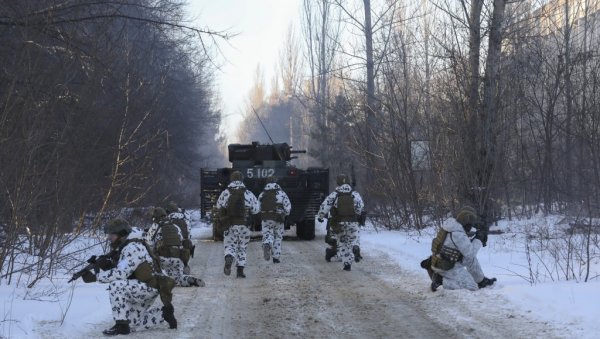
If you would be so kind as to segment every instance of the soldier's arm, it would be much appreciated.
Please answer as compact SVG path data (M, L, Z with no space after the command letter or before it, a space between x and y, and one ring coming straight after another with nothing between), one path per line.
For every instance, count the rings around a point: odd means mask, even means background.
M252 214L256 214L260 212L260 205L257 199L251 191L247 190L245 192L245 197L246 207L250 209L250 213Z
M145 256L142 252L146 250L135 244L131 244L123 248L116 267L106 271L100 271L97 276L98 282L107 283L117 280L126 280L144 260Z
M230 195L230 193L228 189L225 189L220 195L217 201L216 206L218 208L225 208L227 204L228 199Z
M158 229L158 225L157 223L153 223L149 230L146 232L143 238L149 245L153 245L154 243L153 238L155 238L155 233L156 233Z
M336 192L332 192L323 202L320 207L319 212L319 216L324 217L328 214L335 201L337 194Z
M291 211L291 203L288 196L284 191L280 191L282 202L283 207L285 212L285 215L289 215Z
M476 256L479 250L482 246L482 242L477 239L471 241L465 232L452 232L448 236L458 249L466 260L469 261L473 260Z
M354 209L356 214L359 215L361 214L364 208L364 203L361 196L358 192L354 191L352 192L354 203Z

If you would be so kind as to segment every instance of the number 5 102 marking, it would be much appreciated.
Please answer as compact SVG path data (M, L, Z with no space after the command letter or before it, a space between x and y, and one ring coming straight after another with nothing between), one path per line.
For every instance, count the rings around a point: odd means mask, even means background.
M260 178L266 178L275 174L275 169L271 168L260 168L254 169L249 168L247 171L246 176L249 178L255 178L253 177Z

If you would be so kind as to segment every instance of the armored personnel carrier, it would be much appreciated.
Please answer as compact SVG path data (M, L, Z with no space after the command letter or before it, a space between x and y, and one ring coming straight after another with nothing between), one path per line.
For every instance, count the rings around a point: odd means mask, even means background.
M295 225L298 238L311 241L315 236L315 216L318 211L320 204L328 194L329 184L329 169L315 168L299 169L292 165L291 161L297 157L292 154L306 153L306 151L295 151L287 143L261 144L255 141L250 144L232 144L228 145L229 160L232 164L231 168L201 169L201 215L204 219L210 214L221 192L226 188L230 181L230 174L234 171L240 171L244 176L244 185L258 197L265 185L267 177L274 176L278 179L278 183L290 198L292 209L290 215L286 220L285 226L287 230L291 225ZM253 231L257 231L262 228L258 217L247 222ZM213 223L213 239L222 240L223 236L222 231Z

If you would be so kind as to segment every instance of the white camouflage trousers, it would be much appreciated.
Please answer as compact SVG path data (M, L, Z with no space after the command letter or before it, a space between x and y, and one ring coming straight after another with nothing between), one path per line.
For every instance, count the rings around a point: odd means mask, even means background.
M280 259L282 242L284 231L284 223L271 220L263 220L262 223L262 234L263 238L262 241L263 245L268 243L271 247L271 253L273 259Z
M477 258L470 261L463 259L463 262L457 262L451 270L445 271L440 271L436 270L443 278L443 285L444 289L454 290L457 289L467 289L473 291L478 290L478 285L477 283L482 281L484 277L482 270Z
M134 279L128 279L126 280L117 280L110 283L108 288L110 301L114 320L129 320L132 330L141 329L148 329L165 323L162 317L162 311L160 307L151 307L155 300L159 295L158 290L147 286L146 284Z
M354 255L352 250L353 246L357 243L359 227L358 222L340 222L341 228L341 232L337 234L337 238L338 256L341 257L342 261L344 265L348 264L352 264L354 261Z
M185 287L189 287L196 279L195 277L189 275L185 275L183 271L184 269L184 265L182 260L178 258L170 257L164 257L160 256L160 262L161 268L165 274L175 280L177 286Z
M250 240L250 230L244 225L232 225L229 229L224 232L224 256L231 255L235 258L237 262L237 266L241 266L244 267L246 263L246 257L247 247Z

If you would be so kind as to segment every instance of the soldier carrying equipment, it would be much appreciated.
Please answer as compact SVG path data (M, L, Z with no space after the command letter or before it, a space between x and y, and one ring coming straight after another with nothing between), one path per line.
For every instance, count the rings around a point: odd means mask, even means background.
M261 203L261 216L262 220L272 220L278 222L285 222L285 215L283 211L283 204L278 202L277 201L277 195L279 191L278 189L270 189L263 192Z

